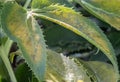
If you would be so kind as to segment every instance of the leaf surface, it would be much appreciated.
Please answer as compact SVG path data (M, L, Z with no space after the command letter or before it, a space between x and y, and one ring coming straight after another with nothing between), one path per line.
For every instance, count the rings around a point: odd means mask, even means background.
M68 6L70 6L70 3L66 0L33 0L32 3L32 8L37 9L42 8L48 6L52 4L59 4L63 5L64 4Z
M70 30L86 39L87 40L98 48L103 52L105 53L105 54L111 61L114 66L117 76L118 76L118 68L116 59L114 51L112 46L111 45L111 44L107 38L101 30L96 24L92 22L88 19L82 16L80 13L76 12L72 9L64 6L58 5L50 5L49 7L45 7L42 9L37 10L33 10L33 15L41 18L46 19L53 22L58 24L69 30Z
M1 15L2 19L1 18L2 22L2 27L8 36L13 40L17 42L19 47L23 54L23 56L30 67L33 71L36 76L39 80L43 80L45 68L46 58L46 49L45 42L43 38L42 32L39 26L34 18L24 9L16 3L12 2L7 2L4 6L4 8L2 12L2 17Z
M23 64L18 65L16 69L15 70L15 74L18 82L24 82L22 81L27 82L28 82L32 80L32 71L30 71L30 69L26 63L21 63ZM24 73L25 73L25 74L24 75Z
M63 51L71 52L80 50L87 49L89 46L92 50L92 46L94 45L92 45L83 38L78 35L77 35L73 32L67 29L63 28L61 28L63 27L57 24L54 24L53 22L46 20L42 20L41 22L45 29L44 30L45 40L47 41L46 43L51 49L51 47L55 49L53 50L57 50L57 52L65 52ZM56 34L56 35L54 34L55 32ZM89 45L86 45L87 44Z
M86 62L89 67L93 70L98 80L98 82L117 82L118 80L114 72L115 72L112 66L109 64L103 62L95 61L88 61L90 62Z
M67 57L62 54L57 53L51 50L47 50L47 63L46 78L48 80L50 80L54 82L78 82L80 80L84 82L91 82L90 78L89 77L88 75L87 77L86 70L81 66L83 65L79 65L79 66L71 59L68 58L70 57Z
M120 30L120 22L119 24L120 20L120 3L119 5L120 1L120 0L75 0L76 2L80 4L87 10L98 18L99 18L108 23L112 26L118 30Z
M72 82L73 80L72 81L69 79L74 79L74 82L80 82L78 81L89 82L117 82L118 79L117 78L114 72L115 72L113 67L112 66L112 65L102 62L98 61L92 61L86 62L79 59L71 59L68 57L66 57L63 55L50 50L47 51L48 55L47 57L48 61L47 64L46 79L48 79L55 82L64 82L62 81ZM69 77L68 73L69 75L70 73L72 74L73 72L73 76ZM67 77L67 78L65 77L66 75Z

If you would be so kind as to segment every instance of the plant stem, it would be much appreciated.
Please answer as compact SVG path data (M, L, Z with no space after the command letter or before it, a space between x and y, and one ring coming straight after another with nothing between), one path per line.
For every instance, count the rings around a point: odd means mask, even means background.
M0 82L2 82L2 77L0 75Z
M8 53L13 42L12 42L9 38L6 43L7 44L0 46L1 49L0 50L1 54L0 55L7 69L12 82L17 82L16 78L13 71L10 63L8 57ZM6 46L5 45L8 44L7 52L5 48ZM8 48L9 48L9 49L8 50Z
M1 57L8 71L10 77L12 81L13 82L17 82L16 78L14 74L10 63L8 58L5 53L4 50L1 50L2 54L1 52Z
M8 38L4 46L5 54L8 56L10 49L12 45L13 41Z
M24 6L24 8L27 8L29 5L31 1L32 0L27 0Z

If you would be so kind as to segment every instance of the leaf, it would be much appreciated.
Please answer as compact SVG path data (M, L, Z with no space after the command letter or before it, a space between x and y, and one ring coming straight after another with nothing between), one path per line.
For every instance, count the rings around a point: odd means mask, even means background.
M28 12L16 3L12 2L8 2L4 5L4 9L3 9L1 18L2 22L2 26L7 35L13 40L17 42L19 47L23 54L23 56L30 67L36 76L40 81L43 80L45 68L46 58L46 49L45 42L43 38L42 32L39 26L36 21L30 14L31 13L26 13ZM28 16L28 20L27 18Z
M7 70L0 56L0 72L1 80L3 78L9 81L9 78ZM0 82L1 82L1 81L0 80Z
M117 56L118 55L120 54L120 38L117 37L120 37L120 32L118 31L111 31L108 35L108 37L112 44L115 50Z
M120 0L76 0L74 1L78 3L82 5L80 6L82 6L87 10L98 18L108 23L112 26L118 30L120 30L120 22L119 24L120 20L120 3L119 5L120 1Z
M10 1L16 1L14 0L0 0L0 4L1 2L2 4Z
M108 62L109 60L106 56L105 54L104 56L104 52L103 54L100 50L97 54L95 52L89 59L89 61L97 61Z
M84 82L91 82L91 81L87 74L86 75L86 70L84 69L82 65L80 65L78 66L73 60L68 58L69 57L66 57L62 54L57 53L51 50L48 50L47 53L47 65L46 76L46 80L50 80L54 82L76 82L80 80L82 80Z
M43 26L45 26L42 28L46 28L44 30L45 39L47 42L45 43L49 46L47 47L54 48L54 50L56 50L60 52L65 52L63 51L72 52L81 50L85 49L84 50L88 48L88 44L89 44L84 38L80 37L73 32L64 28L61 28L63 27L57 24L55 24L50 21L45 20L41 19L43 20L41 21ZM93 45L89 46L90 47ZM54 34L55 33L57 34Z
M91 61L87 62L76 59L74 59L76 61L73 61L73 59L68 59L70 58L68 57L66 57L61 54L55 52L51 50L47 50L47 64L46 77L46 81L62 82L66 82L66 81L71 82L70 80L68 81L68 78L71 79L74 79L75 82L84 81L82 82L117 82L117 77L115 75L114 70L112 66L112 65L102 62L96 61ZM29 79L32 79L31 72L27 65L26 64L23 64L19 65L15 71L17 78L18 80L19 78L18 82L22 82L21 78L25 79L23 80L27 82L28 82ZM73 73L73 76L71 77L68 76L66 75L70 73ZM21 72L26 72L26 74L22 75L24 74ZM93 80L91 81L90 81L90 77ZM67 76L67 78L65 77Z
M117 82L118 79L115 74L112 65L102 62L96 61L92 61L86 62L79 59L80 60L76 59L69 59L69 57L66 57L61 54L59 54L53 51L49 50L48 49L47 64L46 78L52 81L57 82L65 82L63 81L71 82L71 80L68 81L69 78L70 80L70 77L68 76L66 81L65 77L67 73L68 74L73 73L74 81L75 82L83 81L84 82ZM71 77L72 80L72 75ZM90 79L91 77L91 81ZM73 61L74 60L76 61ZM80 78L82 79L79 79Z
M79 59L78 59L74 61L80 62L77 64L79 65L79 63L82 64L85 69L86 67L86 69L88 73L91 72L92 72L93 75L90 75L90 77L94 77L92 76L96 77L96 80L92 79L92 82L118 82L118 78L114 72L115 72L115 71L112 65L110 65L110 64L98 61L90 61L86 62Z
M18 81L16 82L24 82L22 81L27 82L41 82L39 81L38 81L34 75L33 74L32 70L30 70L30 69L26 63L25 62L20 64L16 67L15 72L15 74ZM24 73L25 73L25 74L24 75Z
M63 5L64 4L68 6L70 6L70 3L66 0L33 0L32 3L32 8L35 9L42 8L48 6L52 4L57 4L55 3Z
M23 64L18 65L16 69L15 70L15 74L18 81L19 82L24 82L22 81L27 82L33 82L31 81L32 79L32 71L31 73L29 66L28 68L27 64L23 63Z
M9 82L7 81L3 78L2 77L1 75L0 78L0 82Z
M2 3L0 1L0 32L1 30L1 19L2 7Z
M3 3L4 1L5 0L0 0L0 3Z
M108 39L107 38L96 24L92 22L88 19L84 17L79 13L76 12L70 8L58 5L50 5L52 6L42 8L42 9L37 10L33 10L33 15L41 18L46 19L53 22L58 24L69 30L70 30L77 34L81 36L90 42L98 48L103 52L104 52L106 56L110 59L115 69L115 70L118 77L118 69L117 62L113 48L110 43Z
M113 67L112 66L112 65L105 63L97 61L88 61L90 62L86 62L89 67L93 70L98 80L98 82L117 82L118 80L118 79L115 74L114 71Z

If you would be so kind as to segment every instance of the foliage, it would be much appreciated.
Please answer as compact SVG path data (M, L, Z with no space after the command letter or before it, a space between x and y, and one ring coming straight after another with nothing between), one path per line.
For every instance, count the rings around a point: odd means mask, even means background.
M0 82L5 82L3 81L12 82L23 82L23 80L26 82L44 82L42 81L51 82L108 82L118 82L119 78L119 73L117 60L116 56L119 56L120 52L119 53L120 44L119 46L120 41L118 37L119 37L119 31L114 30L116 29L119 30L119 6L119 1L115 0L110 0L111 2L106 1L102 0L75 0L71 1L67 0L25 0L15 0L17 1L11 0L2 0L0 3ZM88 13L90 17L85 17L84 12ZM100 50L102 52L96 53L96 50ZM14 51L14 47L18 47L18 49ZM100 58L96 58L94 54L97 54L96 56ZM12 44L17 43L17 46ZM106 63L111 61L111 64ZM78 7L75 7L77 3ZM115 28L111 28L112 25ZM113 37L117 35L117 38ZM97 60L95 61L89 61L91 60ZM96 16L97 17L93 17L93 15ZM105 21L106 23L102 22Z

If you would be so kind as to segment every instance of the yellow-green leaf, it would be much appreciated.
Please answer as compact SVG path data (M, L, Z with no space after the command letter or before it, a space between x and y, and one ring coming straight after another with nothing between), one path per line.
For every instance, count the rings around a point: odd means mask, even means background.
M103 52L104 52L106 56L110 59L115 69L117 77L118 75L118 69L117 62L113 48L111 44L107 38L101 30L96 24L92 22L87 18L86 18L79 13L74 11L73 9L63 6L59 5L51 5L48 7L44 7L43 9L33 10L33 15L41 18L46 19L50 21L54 22L66 28L67 29L72 31L77 34L81 36L90 42L98 48Z
M64 4L70 6L70 5L67 0L33 0L32 3L32 8L39 9L37 8L42 8L48 6L52 4L62 4L63 5Z
M96 76L98 80L98 82L117 82L118 80L118 79L115 74L114 72L115 72L112 66L112 65L102 62L96 61L88 61L90 62L86 62L88 66L92 69Z
M82 65L78 65L71 59L68 58L70 57L67 57L62 54L57 53L51 50L48 50L47 53L47 65L46 76L46 80L47 80L51 81L50 80L54 82L75 82L80 81L87 82L91 82L90 78L89 77L86 73L86 71Z
M99 18L104 21L108 23L112 26L118 30L120 30L120 3L119 5L120 1L120 0L75 0L76 2L80 4L87 10L98 18Z
M2 27L8 36L9 37L13 40L17 42L19 47L23 54L23 56L30 67L36 76L39 80L43 80L45 68L46 58L46 48L44 39L42 33L42 31L37 23L37 21L31 16L32 15L16 3L14 2L7 2L4 6L3 11L2 9L2 14L1 18L2 22Z
M63 55L50 50L48 50L47 53L47 65L46 76L46 80L52 81L55 82L73 82L71 81L78 82L117 82L118 78L116 76L114 72L115 72L113 67L112 66L112 65L102 62L98 61L92 61L86 62L79 59L71 59L68 57L66 57ZM68 75L70 74L71 76ZM66 77L67 75L67 79Z

